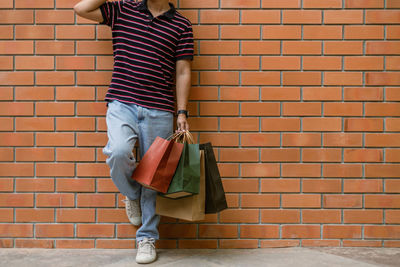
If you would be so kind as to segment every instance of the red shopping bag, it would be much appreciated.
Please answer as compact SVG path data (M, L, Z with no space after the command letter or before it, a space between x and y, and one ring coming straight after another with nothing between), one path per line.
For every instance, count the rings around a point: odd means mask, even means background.
M184 144L175 142L176 135L173 135L174 138L164 139L160 137L156 137L156 138L139 163L133 172L131 178L146 187L162 193L166 193L175 172L181 156Z

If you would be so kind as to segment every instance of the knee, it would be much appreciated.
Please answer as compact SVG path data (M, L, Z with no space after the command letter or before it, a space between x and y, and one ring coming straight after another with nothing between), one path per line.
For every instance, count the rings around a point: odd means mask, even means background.
M134 160L134 156L131 149L130 151L130 149L129 145L120 143L113 145L111 149L111 156L117 159L127 159Z

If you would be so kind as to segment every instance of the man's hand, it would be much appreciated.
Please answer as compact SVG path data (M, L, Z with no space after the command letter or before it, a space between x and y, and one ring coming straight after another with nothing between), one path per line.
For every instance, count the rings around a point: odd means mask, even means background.
M179 114L177 118L177 130L175 132L189 131L189 125L187 121L187 119L185 115L186 114Z

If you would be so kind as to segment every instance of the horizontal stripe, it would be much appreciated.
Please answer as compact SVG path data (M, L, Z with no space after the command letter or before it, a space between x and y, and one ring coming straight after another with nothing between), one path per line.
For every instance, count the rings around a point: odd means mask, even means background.
M114 64L111 82L105 98L106 101L114 99L129 103L134 103L145 107L174 112L174 80L176 60L186 58L193 59L194 46L192 26L189 20L177 11L174 12L173 18L162 15L152 19L148 10L139 9L140 3L128 0L110 1L103 3L100 8L104 21L100 23L111 27L112 33ZM171 10L167 13L172 16Z

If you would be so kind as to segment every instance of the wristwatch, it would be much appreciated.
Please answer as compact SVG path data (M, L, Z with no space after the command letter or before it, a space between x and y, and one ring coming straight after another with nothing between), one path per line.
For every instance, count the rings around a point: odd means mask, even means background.
M190 113L186 110L178 110L177 113L177 115L181 114L185 114L186 118L188 118L189 114Z

